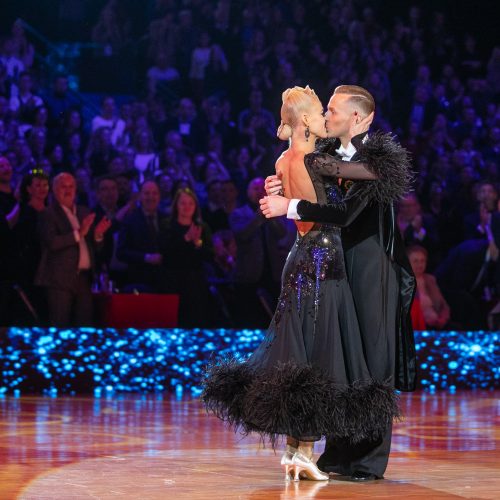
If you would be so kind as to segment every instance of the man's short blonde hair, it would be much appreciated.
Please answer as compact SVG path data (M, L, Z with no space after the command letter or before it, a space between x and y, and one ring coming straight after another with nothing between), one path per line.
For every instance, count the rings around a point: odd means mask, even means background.
M370 92L363 88L359 86L353 85L341 85L334 90L334 94L341 94L350 96L349 102L359 109L363 115L367 116L375 111L375 101L373 97Z

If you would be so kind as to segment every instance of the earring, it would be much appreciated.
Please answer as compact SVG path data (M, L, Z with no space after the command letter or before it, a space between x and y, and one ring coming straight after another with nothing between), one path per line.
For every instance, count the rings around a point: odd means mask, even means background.
M306 141L308 141L310 134L310 130L308 125L305 130L305 137Z

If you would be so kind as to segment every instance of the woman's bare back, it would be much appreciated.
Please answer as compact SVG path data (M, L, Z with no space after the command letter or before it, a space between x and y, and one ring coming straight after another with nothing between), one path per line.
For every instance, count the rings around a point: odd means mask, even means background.
M304 152L296 152L291 149L287 149L276 162L276 173L281 175L283 186L284 196L290 199L301 199L316 203L317 197L311 180L304 163ZM304 235L314 227L316 223L310 222L295 221L299 234Z

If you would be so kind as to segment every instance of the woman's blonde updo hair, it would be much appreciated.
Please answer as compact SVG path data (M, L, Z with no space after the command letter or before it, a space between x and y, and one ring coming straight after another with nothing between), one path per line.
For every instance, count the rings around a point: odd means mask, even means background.
M281 109L281 123L277 130L277 137L282 140L287 140L291 138L293 129L299 122L300 117L303 112L309 110L311 106L317 103L320 103L319 99L313 90L307 85L305 88L297 86L288 89L283 92L282 97L283 103Z

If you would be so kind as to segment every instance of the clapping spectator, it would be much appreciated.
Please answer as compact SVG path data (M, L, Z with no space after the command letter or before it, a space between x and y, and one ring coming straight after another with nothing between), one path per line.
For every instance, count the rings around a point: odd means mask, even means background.
M417 246L413 246L408 249L408 257L417 281L417 288L416 303L422 312L425 322L425 326L430 329L435 329L439 330L444 328L450 320L450 311L449 307L441 293L435 278L432 274L426 273L427 261L427 252L423 247Z
M499 200L497 188L492 184L488 182L483 182L478 185L476 189L476 197L478 205L478 210L475 212L466 216L464 220L464 235L465 239L487 238L488 230L491 223L491 218L492 214L498 211L498 204Z
M210 228L202 221L199 204L195 193L189 189L179 189L175 195L172 205L172 215L166 227L166 238L164 256L165 264L171 275L175 277L176 288L180 296L179 324L184 327L203 326L211 326L213 319L213 312L212 301L209 291L205 268L207 263L213 262L213 250Z
M76 195L76 182L73 176L65 172L55 177L53 182L54 202L39 215L39 233L42 243L42 254L35 283L39 286L45 287L49 311L49 322L50 326L66 327L72 324L80 326L93 324L93 312L91 292L91 285L93 278L95 245L100 243L112 223L105 218L90 232L95 216L84 207L75 205Z

